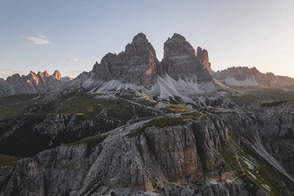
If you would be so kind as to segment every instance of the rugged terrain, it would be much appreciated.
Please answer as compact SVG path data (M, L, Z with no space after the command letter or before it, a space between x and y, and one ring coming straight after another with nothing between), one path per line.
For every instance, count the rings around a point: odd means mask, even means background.
M257 86L261 87L280 88L291 88L291 86L293 91L294 82L294 79L289 77L284 76L280 76L274 75L275 74L269 72L264 74L259 71L254 67L253 68L243 67L233 67L220 71L218 71L213 74L215 78L227 85L236 87L241 86Z
M45 92L51 90L55 89L59 87L63 84L69 81L71 79L68 77L61 77L61 76L60 72L56 70L53 74L54 75L50 75L47 71L41 72L36 73L32 71L27 75L26 76L17 74L10 76L5 80L0 78L0 96L6 96L22 94L40 94Z
M275 88L245 87L234 89L223 84L214 78L207 51L198 47L197 52L183 36L175 34L164 43L164 56L161 62L157 59L155 51L144 34L140 33L134 37L131 43L126 46L125 51L118 54L108 54L95 64L92 71L83 73L65 85L41 95L16 95L8 97L0 97L0 195L207 195L211 196L256 195L294 195L293 173L294 169L294 107L293 92Z

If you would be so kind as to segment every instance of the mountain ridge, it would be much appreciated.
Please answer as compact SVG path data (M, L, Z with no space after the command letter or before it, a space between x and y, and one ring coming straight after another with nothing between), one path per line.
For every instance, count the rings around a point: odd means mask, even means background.
M293 141L294 129L294 106L293 93L278 89L253 88L252 92L238 91L223 84L213 77L207 51L198 47L197 52L183 36L175 34L164 43L165 53L163 61L158 61L155 51L144 34L140 33L133 38L131 43L126 45L125 50L118 54L109 53L93 66L92 71L82 73L76 78L55 89L40 95L27 95L0 97L0 195L141 195L181 195L218 196L281 195L290 196L294 194L294 145ZM48 72L32 73L28 74L33 78L49 76ZM57 71L53 76L56 80L61 78ZM247 79L243 74L238 80ZM257 75L259 70L252 70Z
M1 78L0 81L0 96L6 96L22 94L40 94L51 90L56 89L67 82L71 80L70 79L69 77L62 77L60 72L56 69L52 75L51 75L46 71L36 73L32 71L27 75L13 74L12 76L8 76L6 80L5 80Z
M213 93L223 88L230 89L224 86L237 87L248 86L282 88L294 85L294 79L284 76L277 76L271 73L263 74L255 68L241 67L230 67L224 70L214 72L209 61L208 51L198 46L196 51L185 37L175 32L173 36L168 38L164 44L164 55L162 61L158 60L155 50L144 33L139 33L133 37L132 42L127 44L124 51L117 54L113 53L108 53L101 59L100 63L96 62L88 75L79 76L73 79L77 83L84 84L87 88L98 89L102 85L105 93L105 86L112 86L109 90L125 88L132 86L132 89L139 89L146 88L147 94L154 95L166 99L170 96L175 96L182 93L194 95L206 93ZM42 93L49 90L57 89L69 80L69 77L61 78L61 74L56 70L51 77L46 71L37 73L31 72L29 75L20 77L20 75L16 74L9 76L6 80L0 79L0 83L1 87L0 96L28 93ZM188 93L184 89L188 86L194 86ZM110 80L114 81L110 83L117 85L109 85ZM71 88L70 83L66 88ZM171 86L169 83L176 84ZM161 96L163 93L168 95ZM186 99L184 94L182 98ZM19 80L20 84L16 84Z
M294 85L294 78L293 78L286 76L282 76L276 75L270 72L264 73L260 72L256 67L252 67L252 68L244 66L239 66L237 67L233 66L235 67L230 67L224 70L213 72L213 76L220 81L227 85L232 86L253 86L268 87L279 88L286 87L292 85Z

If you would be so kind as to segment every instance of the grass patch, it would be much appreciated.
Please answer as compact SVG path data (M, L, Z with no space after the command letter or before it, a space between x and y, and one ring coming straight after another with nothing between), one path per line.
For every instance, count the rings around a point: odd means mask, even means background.
M184 116L186 118L195 120L206 121L209 119L209 115L205 113L196 111L192 111L194 112L191 112L183 114L181 115Z
M186 112L191 110L192 109L184 105L180 104L172 104L168 103L167 105L166 103L166 110L172 112Z
M127 135L129 137L134 137L138 136L142 134L146 128L151 127L156 127L161 128L169 126L180 125L185 123L188 119L185 118L180 116L181 117L171 117L165 116L163 117L157 118L143 124L143 126L136 129L132 132Z
M0 97L0 120L8 119L10 118L14 118L20 115L24 110L27 107L37 101L32 99L36 97L36 95L29 94L27 95L16 95L5 97Z
M230 97L232 101L238 105L247 105L253 102L254 100L251 96L242 94L237 94L239 95L233 95Z
M87 154L89 154L94 147L99 144L102 143L107 136L97 135L93 136L92 136L84 138L75 142L66 144L66 146L73 146L81 144L86 144L87 146Z
M5 166L16 166L17 162L20 158L18 157L6 155L0 154L0 167Z
M187 121L187 119L181 116L179 117L163 117L154 119L144 124L146 125L143 126L147 127L151 127L154 126L160 128L166 127L167 126L171 126L178 125L182 124Z
M156 101L148 96L147 95L143 95L141 98L142 102L142 104L149 106L153 106L158 103L156 102L158 101Z
M288 100L284 100L280 101L274 101L263 103L261 103L261 107L271 107L278 106L284 103L288 102Z
M127 135L129 137L134 137L138 136L142 134L146 128L151 127L155 127L162 128L170 126L182 125L189 121L194 120L206 121L209 119L208 115L201 112L192 112L190 113L186 113L179 116L165 116L158 118L156 118L150 121L145 123L142 127L137 128Z
M107 118L124 123L131 119L134 119L138 117L144 117L153 115L152 111L147 109L144 107L137 105L131 103L126 100L118 99L114 99L96 98L92 95L84 92L74 92L76 93L71 93L67 95L62 95L61 97L54 101L53 105L50 107L54 109L52 112L62 114L79 114L83 115L86 119L97 119L99 120L102 116L104 121L106 117Z

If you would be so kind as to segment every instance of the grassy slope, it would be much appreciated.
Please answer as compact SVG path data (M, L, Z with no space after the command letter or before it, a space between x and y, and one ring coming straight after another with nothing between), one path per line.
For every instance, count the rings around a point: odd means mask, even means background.
M17 162L20 158L18 157L6 155L0 154L0 167L3 166L15 166Z
M258 87L253 88L239 87L238 90L243 93L237 94L235 94L230 97L236 104L241 105L248 105L253 103L257 103L261 104L261 106L265 107L269 107L281 104L285 102L291 100L289 101L294 100L294 92L281 90L282 89L268 88L256 88Z
M32 98L36 97L36 95L14 95L12 96L4 97L0 97L0 120L8 119L17 117L18 116L23 112L25 108L37 101Z
M240 140L240 144L237 145L234 140L239 140L237 134L230 133L234 135L228 139L227 143L223 143L221 147L220 152L225 161L230 164L234 169L241 172L245 177L247 179L254 183L265 191L271 196L280 195L294 195L294 189L293 182L287 177L275 168L262 157L250 146L246 140L242 139Z

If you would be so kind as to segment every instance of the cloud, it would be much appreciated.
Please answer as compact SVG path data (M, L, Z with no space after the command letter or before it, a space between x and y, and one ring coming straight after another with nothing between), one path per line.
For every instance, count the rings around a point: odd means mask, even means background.
M80 60L79 58L70 58L66 59L67 61L76 62Z
M26 40L30 43L36 45L44 45L53 44L45 37L47 36L41 35L34 37L27 37Z

